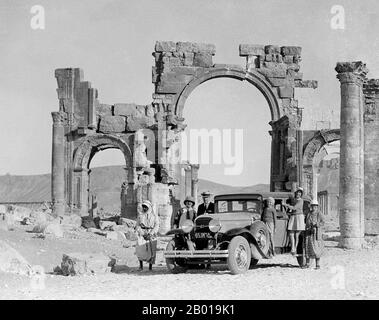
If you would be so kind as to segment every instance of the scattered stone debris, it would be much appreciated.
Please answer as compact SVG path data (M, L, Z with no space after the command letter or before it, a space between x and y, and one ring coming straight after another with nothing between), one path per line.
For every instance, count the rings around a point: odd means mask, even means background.
M31 271L31 266L20 253L9 245L4 241L0 240L0 271L5 272L14 273L22 275L29 275Z
M105 221L103 220L99 222L100 228L102 230L112 230L113 227L116 226L116 223L112 221Z
M99 253L93 254L72 253L68 254L63 254L62 260L60 268L62 275L68 276L83 275L90 275L106 273L110 272L116 261L115 259ZM59 271L59 269L55 268L54 271Z

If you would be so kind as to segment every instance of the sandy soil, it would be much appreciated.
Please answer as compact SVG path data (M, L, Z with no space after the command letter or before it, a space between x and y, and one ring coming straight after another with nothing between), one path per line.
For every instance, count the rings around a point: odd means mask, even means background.
M66 232L64 239L47 238L43 239L35 238L35 234L28 232L30 228L18 226L15 231L0 231L0 239L6 241L17 250L33 265L42 265L46 272L43 289L33 289L31 277L0 273L0 299L7 299L167 299L379 299L379 247L375 246L359 251L347 251L337 248L335 241L326 241L327 249L322 261L322 270L300 269L295 259L288 254L278 255L273 259L260 261L256 267L245 274L234 276L223 266L215 266L208 270L191 270L184 274L177 275L169 274L164 263L162 251L158 252L157 263L152 271L145 270L141 272L137 272L137 263L132 242L109 240L101 236L85 232L74 231ZM69 277L55 275L51 272L55 266L59 265L63 254L72 252L100 252L117 257L120 272L100 275ZM160 241L159 248L163 249L166 244L164 239Z

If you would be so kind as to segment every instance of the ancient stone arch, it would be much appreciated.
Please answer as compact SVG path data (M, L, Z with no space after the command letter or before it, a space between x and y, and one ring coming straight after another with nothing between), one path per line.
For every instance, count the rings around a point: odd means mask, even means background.
M301 48L293 46L255 45L241 44L239 48L239 55L247 60L245 65L214 64L212 58L216 53L215 45L184 42L161 41L156 43L154 55L155 63L153 70L153 82L155 86L155 92L153 96L153 104L156 111L164 111L167 115L166 125L179 132L185 127L185 120L183 116L183 110L186 100L192 91L203 82L216 78L226 77L249 82L260 90L266 99L271 113L272 138L271 177L270 187L272 191L282 191L294 189L299 181L298 173L299 161L298 131L302 120L302 109L298 107L298 103L295 97L295 88L317 88L317 81L304 81L300 72Z
M316 163L316 157L321 158L320 153L324 145L340 140L340 129L332 129L330 130L326 130L316 131L312 137L305 143L303 147L302 168L302 177L304 192L306 195L314 197L315 196L314 187L314 183L317 182L315 177L317 169L318 163Z
M280 119L283 114L282 113L279 104L279 99L276 91L266 79L266 78L256 71L252 70L248 72L245 70L235 66L229 67L218 67L204 73L190 81L177 96L174 101L175 109L175 114L180 117L182 117L185 103L192 91L201 84L212 79L221 78L231 78L243 81L245 80L255 86L264 96L270 109L271 117L272 121L276 121Z
M83 216L88 212L89 193L89 185L90 163L95 154L100 151L111 148L118 149L123 153L125 160L126 178L125 180L130 183L133 183L134 172L133 155L130 145L132 145L132 141L128 141L128 136L118 136L110 134L95 133L78 140L78 146L74 149L73 156L73 165L69 169L68 175L71 177L72 184L68 186L69 200L70 205L79 210Z
M238 54L246 59L245 65L214 64L212 60L216 50L214 45L184 42L157 41L153 55L155 59L152 75L152 81L155 86L152 103L147 105L138 105L134 103L103 104L98 101L98 93L89 82L83 80L83 72L77 68L57 69L55 73L58 84L59 112L53 112L52 198L56 213L61 214L68 210L86 215L88 210L88 166L91 159L97 151L108 148L118 148L124 153L128 174L127 187L123 186L125 205L129 206L123 214L127 216L134 216L137 203L145 198L152 199L162 208L170 204L167 200L170 194L172 204L187 196L180 193L179 185L183 185L181 172L183 168L181 163L172 165L172 159L180 152L179 141L180 133L185 129L185 120L182 115L186 99L194 89L202 83L215 78L226 77L248 82L255 86L266 98L271 114L271 178L270 187L272 191L284 191L293 190L299 183L301 141L299 135L302 113L295 98L295 88L317 88L317 81L304 81L300 72L301 48L293 46L257 45L240 45ZM136 132L141 130L147 131L151 138L146 140L146 146L135 147ZM143 152L147 150L146 166L135 163L137 158L143 160L146 155L136 157L136 152ZM164 193L163 197L154 194L159 192ZM196 186L192 186L190 190L197 190Z

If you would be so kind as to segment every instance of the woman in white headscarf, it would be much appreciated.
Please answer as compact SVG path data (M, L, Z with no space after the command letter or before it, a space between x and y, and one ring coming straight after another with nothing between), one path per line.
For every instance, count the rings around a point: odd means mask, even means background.
M146 200L138 207L138 214L136 226L137 238L136 254L140 265L139 270L143 270L143 261L149 262L149 270L152 270L152 265L155 263L157 247L157 235L159 228L159 220L158 216L154 213L152 205L150 201Z

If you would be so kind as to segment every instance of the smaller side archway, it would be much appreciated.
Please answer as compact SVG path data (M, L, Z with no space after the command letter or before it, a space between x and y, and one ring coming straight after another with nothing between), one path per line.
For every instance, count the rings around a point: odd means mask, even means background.
M326 145L336 141L340 141L340 129L333 129L329 130L325 130L317 131L311 139L304 145L303 150L303 163L302 170L304 193L306 195L317 198L315 184L317 181L316 173L317 175L317 167L319 163L318 159L322 158L322 152L326 152L322 148Z
M123 153L125 160L125 165L127 172L127 183L134 183L135 170L133 161L132 146L133 140L130 135L122 135L120 136L108 134L94 134L84 138L74 151L73 165L70 171L71 182L68 185L68 198L71 209L79 211L82 216L88 215L89 205L89 168L91 160L97 152L111 148L118 149Z

